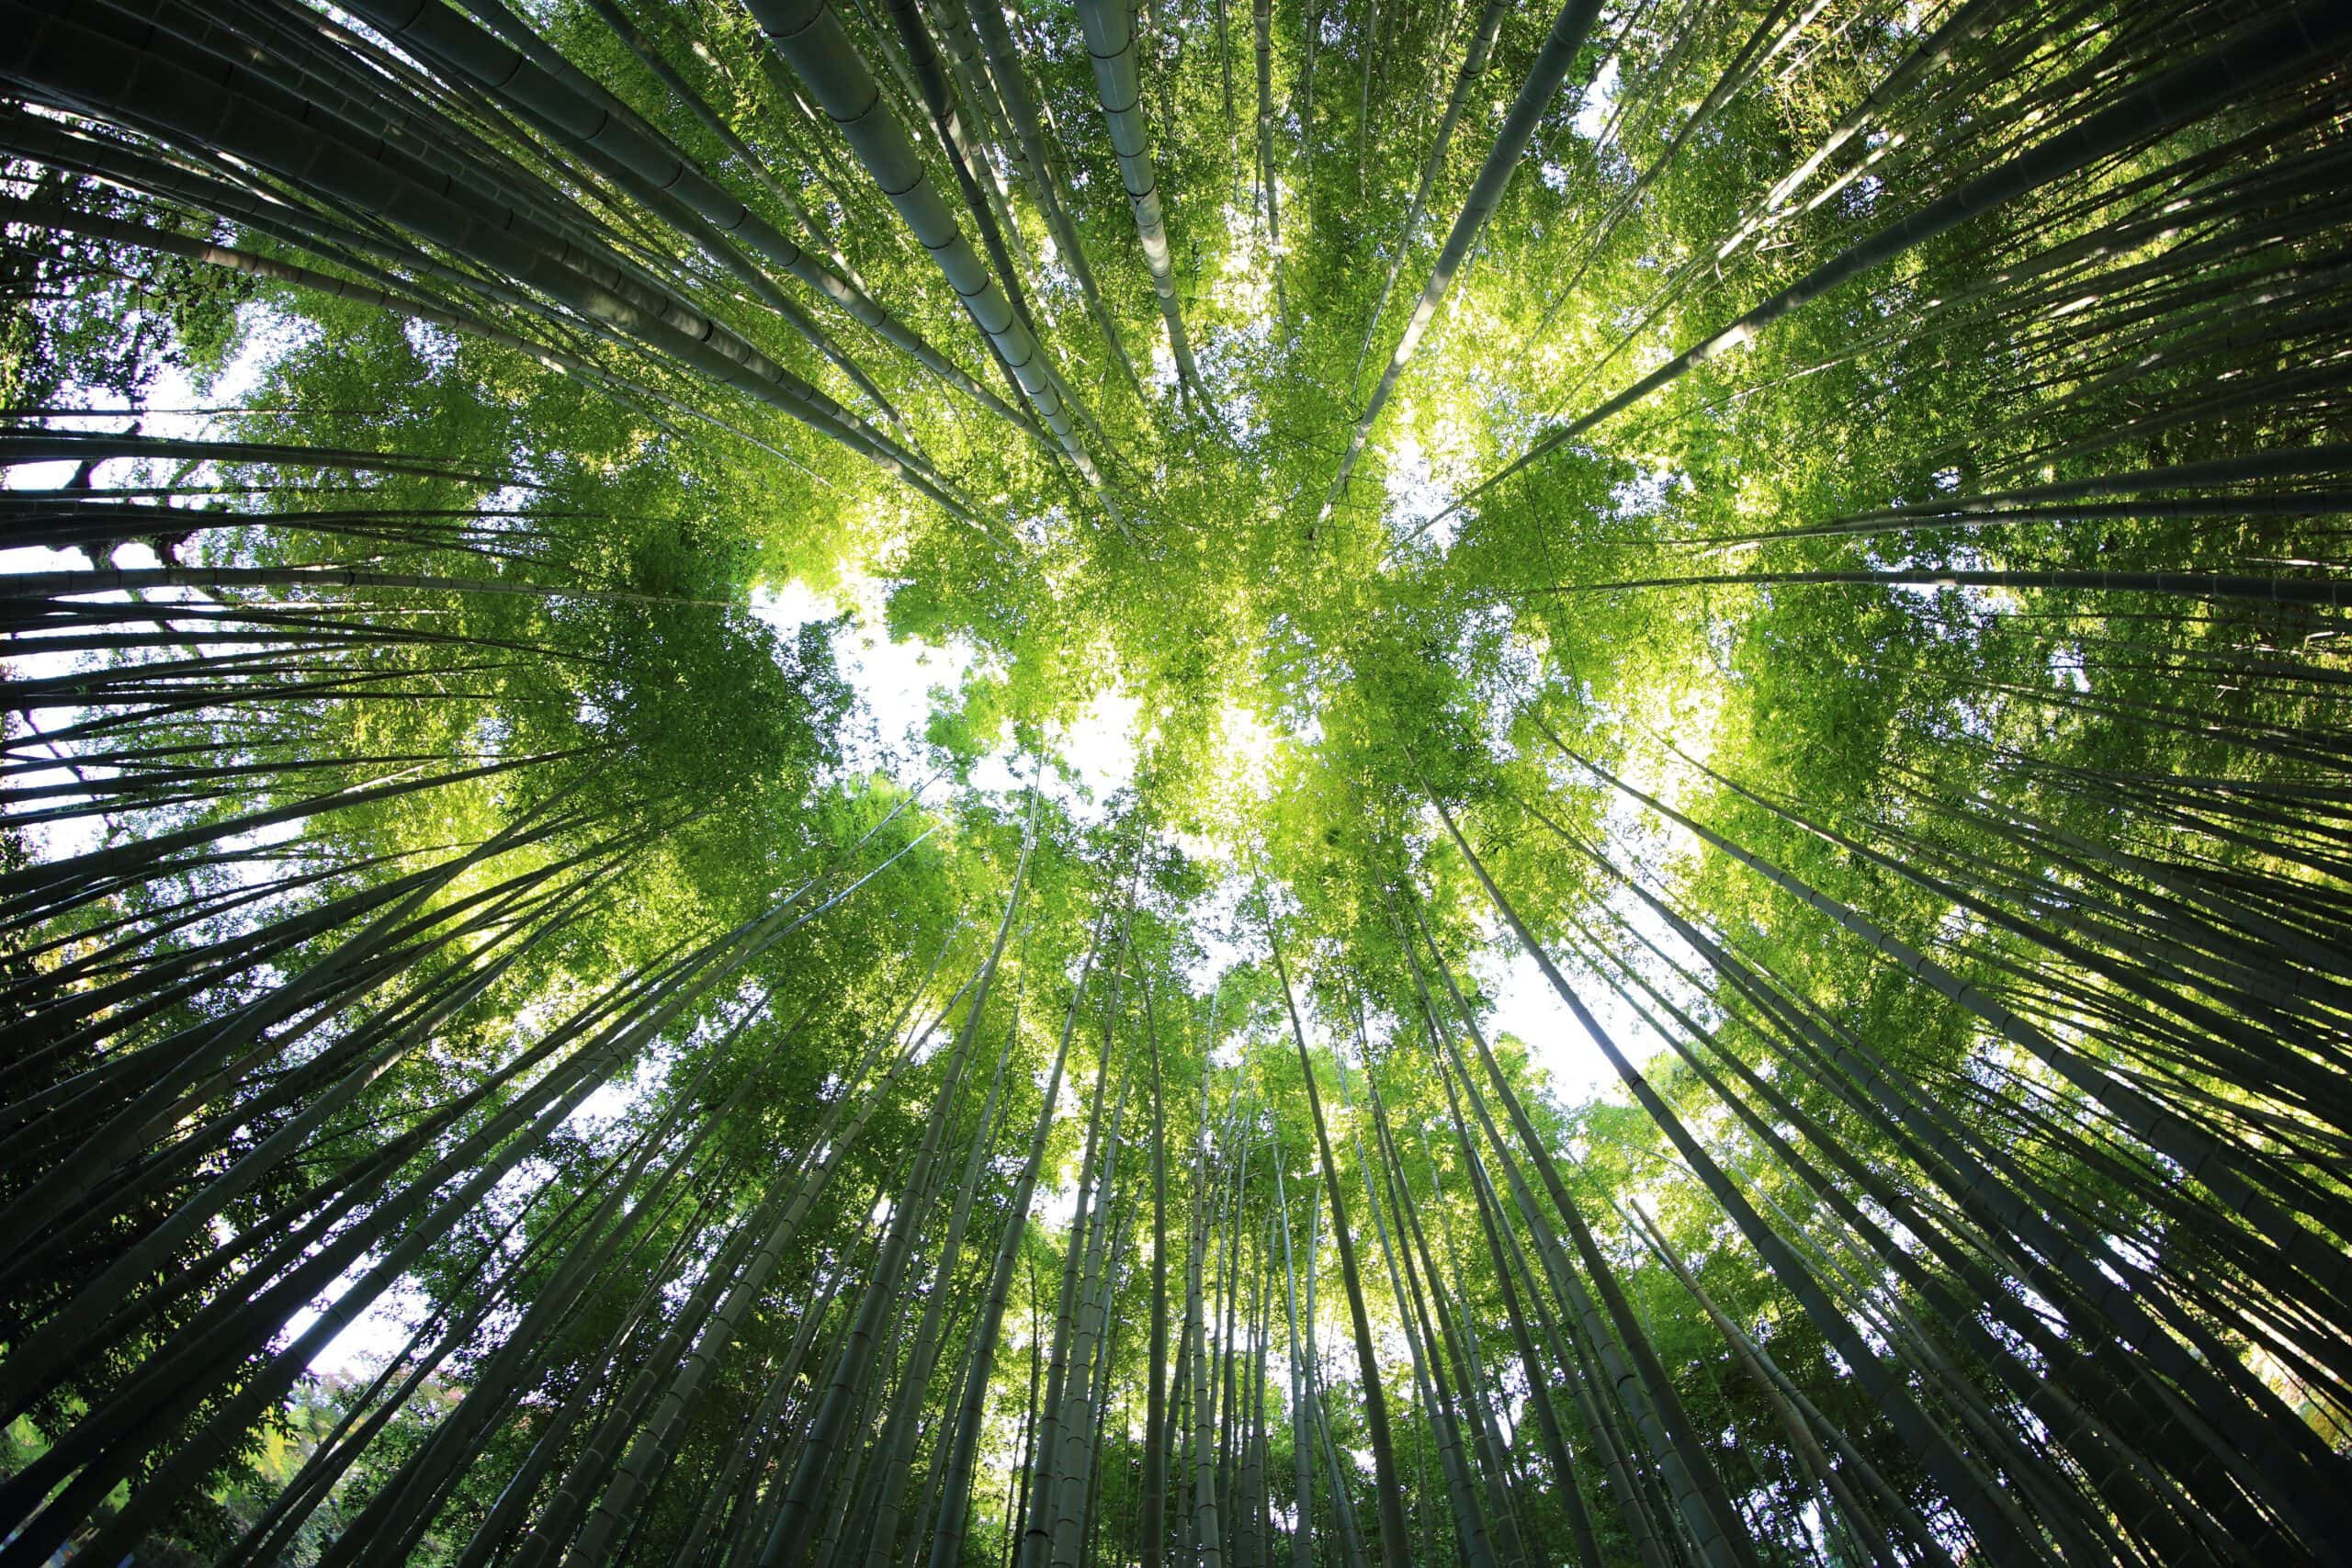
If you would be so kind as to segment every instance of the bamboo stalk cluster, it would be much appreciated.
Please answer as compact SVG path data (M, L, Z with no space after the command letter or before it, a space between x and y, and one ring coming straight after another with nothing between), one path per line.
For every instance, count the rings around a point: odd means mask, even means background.
M2352 1138L2344 584L2347 7L2337 0L2131 8L2062 1L1257 5L1242 44L1225 6L752 0L743 11L606 0L531 19L496 0L0 1L0 220L17 236L269 286L318 314L326 363L463 339L431 389L475 407L265 416L180 434L37 407L0 414L0 468L74 473L0 491L5 630L0 1096L0 1567L199 1542L220 1563L891 1568L1465 1563L1471 1568L2329 1562L2352 1540ZM944 805L844 754L849 702L827 657L746 611L759 548L843 558L876 536L913 620L990 617L1011 671L937 733L1011 710L1037 769L1011 797L960 781ZM1154 705L1136 782L1093 813L1046 779L1040 731L1082 705L1069 667L1105 647ZM1212 874L1200 716L1237 692L1204 647L1235 627L1294 728ZM330 1389L312 1375L347 1329L395 1323L379 1363ZM1544 1081L1568 1043L1614 1088L1568 1105ZM1498 1006L1498 964L1558 1005L1542 1025ZM1271 310L1239 321L1223 282L1257 258ZM261 1456L307 1412L316 1425L258 1497Z

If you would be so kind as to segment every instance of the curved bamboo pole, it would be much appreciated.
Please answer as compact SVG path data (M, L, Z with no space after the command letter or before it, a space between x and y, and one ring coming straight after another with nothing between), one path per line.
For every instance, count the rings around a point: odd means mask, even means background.
M1181 315L1161 197L1151 158L1148 131L1142 115L1140 84L1136 66L1134 20L1129 0L1079 0L1078 7L1095 81L1134 220L1181 384L1207 403L1209 400Z

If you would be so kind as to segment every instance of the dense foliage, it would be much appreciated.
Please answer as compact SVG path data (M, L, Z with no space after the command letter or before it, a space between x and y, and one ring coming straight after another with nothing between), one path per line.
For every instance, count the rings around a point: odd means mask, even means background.
M2338 0L0 0L0 1562L778 1567L1464 1562L1469 1568L2338 1562L2352 1533L2352 750L2345 742L2352 8ZM876 705L885 639L942 654L919 734Z

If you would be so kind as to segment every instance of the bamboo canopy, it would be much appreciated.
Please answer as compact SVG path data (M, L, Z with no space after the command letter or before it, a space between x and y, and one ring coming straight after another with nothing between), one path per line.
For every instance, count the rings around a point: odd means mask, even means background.
M2352 1562L2352 6L2342 0L258 0L0 1L0 1568L64 1562L475 1568L2174 1568Z

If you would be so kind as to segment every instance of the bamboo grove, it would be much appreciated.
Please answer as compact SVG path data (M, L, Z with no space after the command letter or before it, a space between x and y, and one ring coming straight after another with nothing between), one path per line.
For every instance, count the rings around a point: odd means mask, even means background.
M2341 1562L2352 1529L2352 737L2343 519L2352 508L2352 7L2338 0L0 0L0 1562L613 1568L1403 1568ZM961 651L913 737L886 733L860 634ZM1114 698L1127 763L1103 775L1079 739Z

